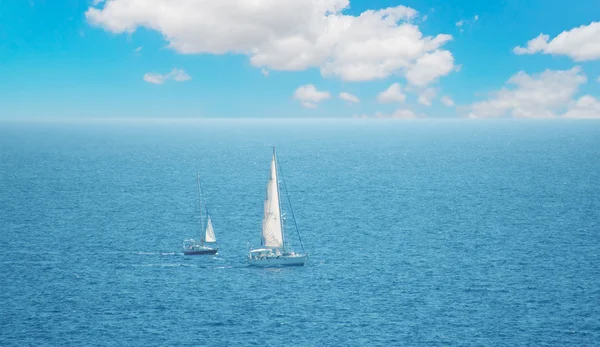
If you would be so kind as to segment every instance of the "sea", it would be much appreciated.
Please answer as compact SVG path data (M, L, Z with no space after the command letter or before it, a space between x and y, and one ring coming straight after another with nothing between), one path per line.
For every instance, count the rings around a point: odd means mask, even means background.
M574 346L600 346L600 121L588 120L468 120L202 119L110 119L104 120L0 121L0 346ZM273 145L278 153L286 235L292 249L308 251L309 259L304 267L258 268L246 265L249 247L259 247L264 198ZM199 174L220 250L216 256L183 256L182 241L201 235L195 175Z

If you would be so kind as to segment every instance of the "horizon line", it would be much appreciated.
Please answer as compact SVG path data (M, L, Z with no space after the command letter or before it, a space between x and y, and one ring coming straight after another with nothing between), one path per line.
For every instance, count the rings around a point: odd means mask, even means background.
M492 120L503 121L519 121L559 120L599 120L600 118L564 118L560 117L550 118L512 118L508 117L488 118L448 117L428 117L406 118L380 117L288 117L188 117L14 117L8 118L0 117L0 122L13 122L32 123L36 122L43 123L64 123L73 122L78 123L93 122L191 122L214 121L459 121L463 120L474 121L488 121Z

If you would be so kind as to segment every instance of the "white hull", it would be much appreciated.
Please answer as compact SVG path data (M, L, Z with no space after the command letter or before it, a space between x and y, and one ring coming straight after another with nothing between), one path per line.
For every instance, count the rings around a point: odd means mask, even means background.
M274 146L270 169L270 173L266 189L266 195L264 203L264 213L262 222L261 241L261 248L257 249L251 249L248 255L247 260L248 264L252 266L268 267L275 266L302 266L306 263L307 256L302 245L302 253L297 253L290 250L286 250L286 241L284 231L283 219L281 210L280 191L277 169L277 162ZM290 203L290 210L295 223ZM295 230L298 232L297 225Z
M307 257L306 255L294 256L282 256L268 256L260 258L250 258L249 256L247 260L249 265L256 266L264 266L262 267L271 266L304 266L306 261Z

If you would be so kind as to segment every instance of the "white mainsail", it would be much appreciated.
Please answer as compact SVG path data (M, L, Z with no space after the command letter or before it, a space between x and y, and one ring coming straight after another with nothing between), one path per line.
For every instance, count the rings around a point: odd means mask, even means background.
M262 225L263 246L271 248L283 248L283 233L281 221L281 215L279 197L279 193L277 177L275 153L271 161L270 176L267 185L265 202L264 203L264 215Z
M208 216L208 220L206 229L205 234L205 242L216 242L216 238L214 232L210 216Z

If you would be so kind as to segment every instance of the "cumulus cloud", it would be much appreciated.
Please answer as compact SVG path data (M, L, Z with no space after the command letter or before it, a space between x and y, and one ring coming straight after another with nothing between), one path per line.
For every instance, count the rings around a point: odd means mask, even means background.
M182 82L187 81L192 79L183 69L179 69L175 68L170 72L166 74L160 74L152 72L144 74L143 79L147 82L155 84L163 84L166 80L171 79L178 82Z
M579 86L587 81L579 66L568 70L546 70L540 74L530 75L522 71L512 76L507 82L507 86L492 94L489 100L475 103L470 106L469 118L481 118L500 117L509 115L516 118L548 118L555 117L560 112L566 109L570 103Z
M519 55L528 54L532 54L540 52L545 54L560 55L564 55L568 56L576 61L584 61L600 59L600 22L593 22L588 25L583 25L561 33L550 41L549 35L541 34L535 38L527 42L526 48L518 46L513 49L513 52Z
M342 92L339 94L339 98L348 102L353 103L359 103L359 98L352 94L346 92Z
M518 46L513 49L513 52L519 55L528 54L532 54L543 50L547 47L548 43L549 37L548 35L540 34L539 36L527 42L527 46L525 48Z
M294 93L293 98L300 101L302 106L309 108L316 108L318 103L331 97L330 93L326 91L318 91L314 85L309 84L298 87Z
M453 100L448 96L442 96L441 99L442 102L445 106L450 107L454 106L455 104Z
M454 59L449 51L441 48L453 37L446 34L424 36L416 25L411 22L417 18L418 12L410 7L399 6L376 10L367 10L356 16L343 14L350 4L348 0L267 0L256 2L247 2L235 0L158 0L152 1L126 0L110 0L101 8L90 7L85 13L88 23L114 33L131 33L142 27L160 32L167 41L170 48L182 54L220 54L231 53L248 55L252 65L273 70L304 70L312 67L319 68L322 75L340 78L347 81L365 81L410 73L409 82L426 84L450 72ZM443 68L424 73L436 64L443 59Z
M452 55L449 51L442 50L438 50L431 53L427 53L417 59L416 63L409 68L406 73L406 79L412 84L419 86L425 86L436 80L438 77L447 75L454 69L454 59Z
M431 104L437 93L437 91L433 88L428 88L423 90L419 93L418 100L419 103L426 106L431 106Z
M600 101L593 97L589 95L585 95L580 98L572 104L564 115L565 118L575 118L580 119L589 118L600 119Z
M387 89L382 92L378 94L377 98L378 102L383 103L388 103L397 102L401 103L405 101L407 95L402 92L401 87L399 83L394 83L387 88Z

